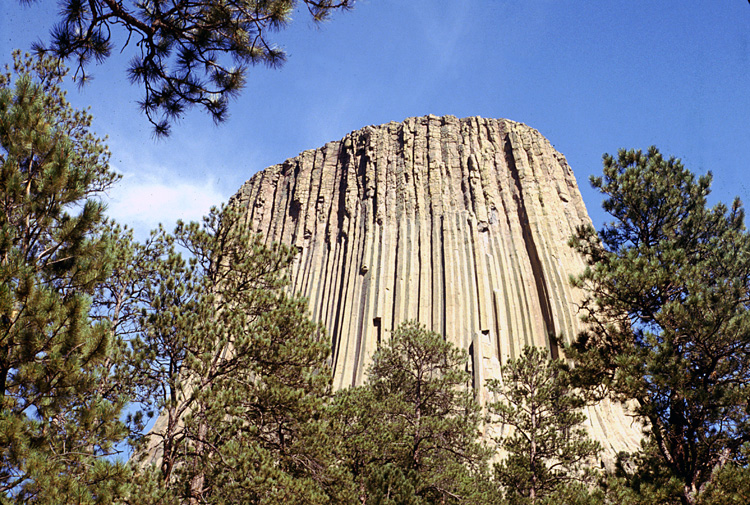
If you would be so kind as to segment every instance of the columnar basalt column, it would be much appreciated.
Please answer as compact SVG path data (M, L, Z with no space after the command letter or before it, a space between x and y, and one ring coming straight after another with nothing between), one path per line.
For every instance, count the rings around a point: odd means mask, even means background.
M510 120L427 116L379 126L370 126L256 174L236 194L231 203L246 209L246 222L269 242L279 241L299 249L291 274L293 291L308 298L311 316L326 325L331 341L335 386L339 388L361 384L376 346L402 321L416 319L470 353L478 398L483 404L490 400L484 384L488 378L499 378L499 366L518 355L525 344L546 347L555 358L561 353L550 337L556 334L569 342L582 328L575 308L584 295L569 284L569 277L583 271L584 261L566 244L577 226L590 222L570 166L538 131ZM589 430L611 453L638 447L641 432L619 405L606 402L588 409Z

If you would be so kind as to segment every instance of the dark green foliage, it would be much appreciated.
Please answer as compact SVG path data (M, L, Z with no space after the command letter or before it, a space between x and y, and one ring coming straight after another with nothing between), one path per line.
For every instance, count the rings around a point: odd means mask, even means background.
M607 490L606 492L600 487L590 483L588 484L572 481L563 486L558 486L554 491L538 500L537 503L545 505L627 505L623 502L618 500L615 495Z
M750 457L750 444L746 444L743 451L744 459L744 463L733 463L727 464L715 470L710 483L706 485L698 500L701 505L742 505L750 503L750 466L748 466L748 457Z
M634 412L646 424L652 454L640 462L654 464L666 477L680 481L678 496L682 503L693 503L719 467L741 460L740 447L750 440L749 407L750 357L750 238L744 226L744 213L738 200L729 208L721 204L709 208L706 201L711 180L710 174L697 178L676 159L664 159L655 147L647 151L620 151L618 158L604 156L604 177L591 179L594 186L607 196L603 206L615 219L597 234L590 228L579 229L573 245L586 257L589 267L575 282L591 293L581 310L591 329L580 337L571 350L579 364L581 383L599 384L621 400L633 400Z
M660 456L652 440L646 439L641 441L641 450L633 454L620 453L617 459L614 472L608 474L601 484L607 497L613 497L607 503L623 505L647 505L655 503L667 505L679 505L682 486L680 480L671 474L670 470L664 465L660 463Z
M405 323L396 330L389 341L380 347L374 356L366 385L339 392L336 415L343 426L341 439L344 462L350 473L355 487L353 491L360 503L409 503L420 504L443 503L486 503L483 486L479 479L486 464L487 450L477 442L481 420L480 411L470 387L470 376L466 371L467 355L435 333L427 331L416 323Z
M2 189L0 219L0 500L28 503L88 503L108 501L120 488L123 467L104 458L116 452L114 445L125 437L125 428L117 418L126 399L106 378L111 365L112 335L106 324L93 322L89 317L91 295L109 272L111 246L103 229L103 206L95 197L111 186L116 176L109 170L107 148L89 131L90 117L69 107L59 87L63 75L54 61L23 58L16 52L13 71L0 76L0 185Z
M566 367L561 360L550 361L546 352L534 347L526 347L518 359L510 361L502 367L502 381L488 380L488 389L495 394L498 400L488 406L494 422L502 423L509 434L496 440L504 458L495 468L496 478L511 503L536 503L570 491L572 483L591 483L592 474L591 469L601 448L597 442L591 441L582 426L586 418L580 410L585 404L581 396L573 391L567 380ZM582 486L576 493L586 492L586 488Z
M144 304L139 331L132 341L129 356L131 375L146 412L161 412L161 421L140 447L140 459L155 457L162 487L154 486L149 497L136 490L140 504L168 499L194 503L325 503L328 499L325 487L331 481L324 423L319 417L330 389L330 371L325 363L329 347L322 328L307 319L304 300L288 297L280 290L286 283L286 269L294 255L286 247L267 247L244 227L233 209L213 212L202 224L179 225L174 236L156 233L140 252L152 258L145 263L152 273L144 280L139 303ZM177 244L189 251L190 259L186 261L176 249Z
M86 68L93 61L100 62L109 57L114 46L112 38L118 26L128 33L125 45L134 44L138 49L128 68L130 80L144 87L145 96L140 106L158 134L168 134L170 124L179 119L190 106L199 105L218 123L227 117L228 100L238 94L244 86L248 67L260 64L278 68L285 60L285 52L270 40L270 34L282 29L289 23L296 8L304 6L316 22L328 19L333 11L351 8L355 0L198 0L152 0L148 1L124 0L61 0L60 5L60 21L51 31L51 41L48 46L40 45L35 49L66 59L74 59L77 66L76 77L81 84L87 80Z
M414 471L406 471L393 463L388 463L380 467L373 468L371 473L365 484L365 490L367 498L366 503L371 503L375 505L417 505L425 502L417 495L417 491L414 486L414 482L418 477L414 475Z

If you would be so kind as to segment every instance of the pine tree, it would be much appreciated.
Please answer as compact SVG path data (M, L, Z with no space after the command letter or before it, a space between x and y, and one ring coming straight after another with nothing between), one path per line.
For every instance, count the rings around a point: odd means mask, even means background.
M336 416L343 427L341 437L344 462L354 484L354 493L361 503L376 504L487 503L480 477L489 455L487 449L478 443L481 415L470 386L470 374L466 371L467 355L434 332L429 332L416 323L404 323L393 334L391 339L380 347L374 356L366 385L341 391L338 396Z
M498 400L487 406L494 422L500 423L508 430L506 435L497 439L498 447L505 455L502 461L495 465L495 475L511 504L538 503L557 494L568 492L572 485L590 483L593 475L591 469L601 448L599 444L590 440L582 425L586 418L581 410L585 403L582 397L574 392L567 380L565 364L560 360L550 360L546 352L534 347L526 347L518 359L510 361L501 368L502 381L488 380L488 390L495 394Z
M7 502L40 503L106 503L120 488L124 467L105 458L116 453L115 446L126 434L118 418L125 399L116 388L103 387L101 379L109 373L109 358L113 343L107 325L90 320L91 294L109 272L111 244L103 230L103 206L96 197L117 179L109 169L107 148L89 131L91 116L71 109L59 87L64 74L56 62L46 59L35 60L15 54L13 69L0 76L0 185L2 189L0 228L0 499Z
M129 80L142 86L145 94L141 108L159 135L168 134L171 123L180 118L188 107L197 105L210 114L217 123L226 119L229 99L237 95L244 86L248 67L261 64L276 68L285 62L285 52L271 41L271 34L282 29L291 22L293 11L303 5L315 22L327 20L334 11L352 8L355 0L191 0L152 0L147 2L132 0L64 0L60 2L60 21L51 31L50 45L37 44L36 49L64 59L73 59L77 65L76 78L82 84L88 79L87 68L92 61L100 62L109 57L113 48L112 36L120 27L127 31L126 46L132 43L139 49L128 68Z
M176 500L183 503L326 503L332 479L329 475L325 423L320 415L330 390L330 372L326 363L329 347L323 330L306 316L305 301L285 295L286 270L294 254L284 246L267 247L247 229L233 208L213 212L202 223L179 224L174 236L157 232L142 251L153 259L145 262L153 272L142 290L143 315L130 352L131 374L145 411L159 411L160 420L138 449L147 475L135 495L140 503ZM180 255L177 245L189 251L189 260Z
M581 308L590 330L579 337L573 349L583 383L604 385L605 390L634 405L634 412L643 422L656 458L643 458L656 464L681 485L677 498L684 504L695 504L703 487L712 480L716 470L732 462L741 463L741 446L750 440L750 310L750 236L745 228L742 205L737 199L729 209L721 203L709 208L706 200L710 190L711 173L697 178L675 158L666 159L653 147L646 152L621 150L617 158L607 155L604 159L604 176L591 179L593 186L607 196L603 206L615 219L596 234L592 228L580 228L572 244L585 256L589 267L575 282L591 294Z

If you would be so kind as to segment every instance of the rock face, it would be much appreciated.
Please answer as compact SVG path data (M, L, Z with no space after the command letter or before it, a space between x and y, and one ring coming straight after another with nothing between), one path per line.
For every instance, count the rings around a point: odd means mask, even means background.
M569 277L583 270L583 261L566 243L577 225L590 222L572 171L565 160L538 131L509 120L428 116L380 126L370 126L256 174L239 190L232 203L245 208L248 225L271 241L279 241L296 247L299 252L291 273L292 290L308 298L312 317L326 324L331 340L335 387L358 385L366 379L366 369L377 346L400 322L414 318L471 353L475 387L481 403L491 400L484 386L486 379L499 377L500 364L518 356L525 344L547 347L555 358L560 352L549 337L558 334L568 341L582 329L575 309L583 294L569 285ZM589 431L611 452L636 448L640 440L639 430L618 404L603 403L588 410Z

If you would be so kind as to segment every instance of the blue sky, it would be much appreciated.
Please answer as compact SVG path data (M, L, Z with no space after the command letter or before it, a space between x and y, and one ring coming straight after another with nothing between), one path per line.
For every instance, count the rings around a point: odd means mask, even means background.
M598 0L585 2L569 0L360 0L353 11L335 15L331 21L316 27L303 12L275 40L288 51L289 60L281 70L251 69L243 96L231 104L231 119L218 127L201 111L190 112L166 140L153 141L150 126L135 108L142 91L126 82L125 67L133 47L90 70L96 79L82 90L70 87L69 98L77 107L91 106L97 134L109 136L113 167L125 177L111 194L110 213L143 233L161 221L171 227L176 218L198 219L211 205L227 200L254 172L362 127L427 114L510 118L538 129L569 159L595 224L602 224L601 197L589 188L588 177L601 171L601 154L627 148L659 147L663 153L679 156L696 173L714 173L714 200L730 201L735 195L750 203L750 184L746 170L750 141L750 6L745 0ZM32 41L45 37L55 18L56 1L44 0L22 7L17 0L0 1L0 60L9 61L12 48L27 49Z

